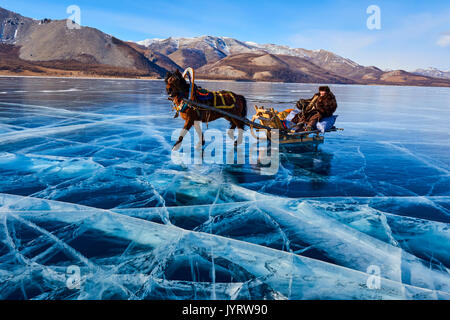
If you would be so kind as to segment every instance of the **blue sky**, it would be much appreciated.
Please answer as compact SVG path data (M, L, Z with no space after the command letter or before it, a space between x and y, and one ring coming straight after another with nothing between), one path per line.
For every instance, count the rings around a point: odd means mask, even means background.
M205 35L226 36L241 40L262 43L272 43L310 49L327 49L364 65L374 65L384 69L399 69L410 70L432 66L445 70L450 70L450 1L446 0L414 1L380 1L376 0L366 1L269 1L261 0L243 1L163 0L159 1L77 0L0 0L0 6L26 16L38 19L42 18L63 19L68 17L66 10L69 5L78 5L81 10L81 25L91 26L124 40L142 40L147 38L190 37ZM370 15L365 12L370 5L376 5L380 8L381 30L368 30L366 22Z

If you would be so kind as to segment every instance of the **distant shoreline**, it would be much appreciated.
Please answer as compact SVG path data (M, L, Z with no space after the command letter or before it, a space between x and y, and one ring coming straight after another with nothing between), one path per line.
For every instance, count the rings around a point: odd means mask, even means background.
M280 84L293 84L318 85L355 86L377 86L384 87L382 86L393 87L410 87L415 88L419 87L428 88L450 88L450 86L435 86L413 85L391 84L368 84L358 83L354 84L336 83L312 83L290 82L281 82L259 81L235 80L206 79L200 78L195 81L216 82L246 83L257 83ZM51 79L92 80L115 80L138 81L164 81L164 79L152 78L135 78L117 77L85 76L81 77L73 76L50 76L22 75L10 75L0 74L0 78L23 78L46 79Z
M150 78L135 78L115 77L111 77L91 76L93 77L87 76L80 77L72 76L50 76L20 75L10 75L0 74L0 78L34 78L49 79L47 78L56 79L76 79L91 80L89 79L96 80L130 80L151 81L161 81L164 79Z

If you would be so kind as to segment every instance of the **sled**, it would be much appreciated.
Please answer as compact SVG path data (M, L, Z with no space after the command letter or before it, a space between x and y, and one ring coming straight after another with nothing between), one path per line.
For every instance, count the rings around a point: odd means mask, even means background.
M318 130L298 132L288 129L284 121L288 112L286 112L294 109L284 110L286 111L280 112L272 108L268 108L255 106L255 114L250 121L252 123L257 123L258 120L261 125L274 129L278 129L280 133L278 143L282 145L292 145L315 144L315 145L323 143L325 133L330 132L334 132L340 130L344 130L334 126L323 132ZM271 130L260 128L250 125L251 134L256 138L259 136L255 132L265 131L267 139L272 141Z

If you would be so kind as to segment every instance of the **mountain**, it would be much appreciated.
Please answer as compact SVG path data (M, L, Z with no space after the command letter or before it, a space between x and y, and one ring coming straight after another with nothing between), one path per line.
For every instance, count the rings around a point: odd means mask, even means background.
M349 59L340 56L331 52L324 50L318 50L310 53L310 61L326 70L342 75L359 82L369 81L378 78L382 75L383 71L373 66L366 67L359 64Z
M305 82L311 81L313 82L356 83L345 76L335 74L331 71L313 64L313 57L317 57L315 52L303 49L292 49L286 46L268 45L261 45L254 43L241 41L227 37L201 36L203 37L188 38L148 39L137 43L151 50L165 55L184 69L189 66L198 69L198 74L204 78L215 79L255 80L264 81ZM268 61L267 65L257 61Z
M177 69L181 71L185 70L177 64L171 59L165 55L158 52L153 51L150 49L142 45L132 42L127 42L127 44L137 51L144 55L147 59L162 68L166 70L173 70Z
M450 79L450 71L442 71L435 68L429 67L431 68L423 69L418 69L412 72L412 73L420 75L429 76L429 77L445 79Z
M430 75L424 75L411 73L401 70L384 71L374 66L363 66L353 61L326 50L310 50L272 44L259 44L252 42L245 42L226 37L201 36L203 37L188 38L148 39L137 43L144 47L167 56L182 68L191 66L197 69L199 76L206 79L223 79L298 82L315 82L404 85L427 85L450 86L450 82L443 78L437 79ZM267 64L254 61L267 61Z
M87 74L160 77L164 76L166 69L158 66L128 44L96 29L87 27L71 28L67 27L67 20L53 20L45 19L40 21L26 18L7 10L0 8L0 42L3 46L3 52L8 51L14 55L9 58L15 58L17 63L26 66L31 64L37 67L50 68L83 72ZM15 46L20 50L12 50L7 48L8 44Z
M152 50L166 55L183 68L190 66L198 68L198 74L207 79L228 79L301 82L359 83L364 84L428 85L435 85L450 86L450 82L427 75L420 75L400 70L396 70L387 72L373 66L363 66L351 60L325 50L310 50L272 44L259 44L252 42L244 42L226 37L203 36L195 38L184 38L150 39L139 42L139 44ZM267 64L255 64L254 59L267 60ZM256 58L255 54L263 55ZM267 53L271 56L264 58ZM309 68L305 68L308 61ZM314 69L311 64L315 65Z
M253 48L245 43L231 38L223 37L202 36L195 38L179 38L157 39L148 39L137 43L155 52L158 52L167 56L176 63L183 68L190 66L198 69L204 65L214 63L232 54L254 52Z
M450 87L450 81L443 79L439 79L415 74L401 70L395 70L393 71L385 72L375 81L370 81L366 83L375 84L379 83L384 84L406 85L425 86L445 86Z
M4 9L0 7L0 42L8 44L13 44L24 35L26 35L29 31L32 26L41 22L32 19L24 17L18 14Z
M166 55L176 62L182 67L193 66L197 68L201 67L207 64L211 64L232 55L246 53L265 53L267 54L289 56L301 58L315 64L325 70L343 77L357 81L376 79L380 77L383 71L375 67L364 67L349 59L344 58L331 52L324 50L309 50L272 44L259 44L252 42L244 42L226 37L203 36L195 38L183 38L151 39L145 40L137 43L152 50Z
M375 67L364 67L351 60L325 50L310 50L299 48L289 48L291 47L272 44L259 44L251 42L245 43L250 46L255 50L263 51L272 54L278 54L303 58L328 71L356 81L361 81L367 79L374 78L380 75L382 71Z
M198 77L213 79L244 80L283 82L299 82L322 83L355 83L354 81L331 73L323 69L303 58L285 55L277 55L265 53L242 53L231 55L215 63L205 65L197 70Z
M72 26L77 28L68 27L67 20L35 20L7 10L0 7L0 74L76 76L136 77L161 78L170 70L182 70L188 67L196 68L198 76L205 79L226 79L256 81L335 83L450 86L450 78L447 73L434 69L421 70L411 73L401 70L385 71L373 66L363 66L353 61L326 50L310 50L272 44L260 44L242 41L227 37L204 36L192 38L149 39L138 42L125 42L94 28L77 26L72 21Z

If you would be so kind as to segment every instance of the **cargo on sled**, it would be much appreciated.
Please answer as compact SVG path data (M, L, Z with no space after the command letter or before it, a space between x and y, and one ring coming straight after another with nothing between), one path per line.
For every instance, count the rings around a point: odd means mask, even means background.
M334 115L330 117L321 119L317 124L315 130L297 132L293 129L296 124L291 121L295 114L299 112L297 109L289 109L282 111L278 111L273 108L268 108L255 106L255 113L250 122L255 123L259 122L262 125L274 129L278 129L280 133L278 143L285 145L311 143L317 144L323 142L325 133L338 131L344 129L336 128L334 124L338 116ZM268 139L272 140L271 134L271 130L263 129L250 125L251 134L256 138L258 136L255 132L265 131L267 138Z

